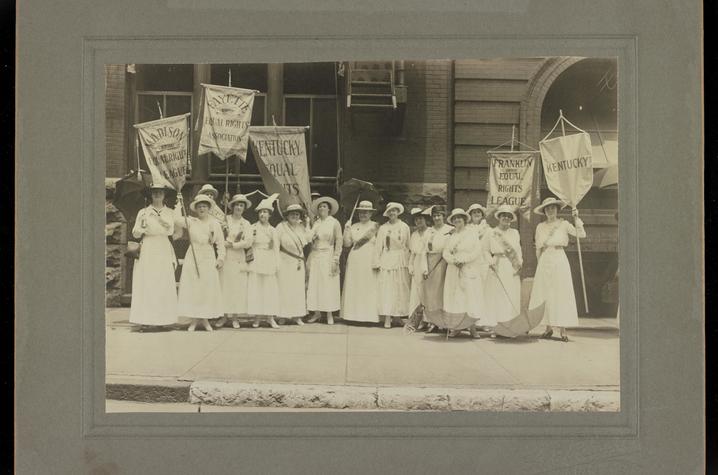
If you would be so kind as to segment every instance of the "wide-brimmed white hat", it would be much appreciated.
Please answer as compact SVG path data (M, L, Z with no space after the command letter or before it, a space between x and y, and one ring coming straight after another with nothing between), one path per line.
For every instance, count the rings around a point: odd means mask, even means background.
M207 196L202 194L198 194L193 200L190 204L189 207L193 212L196 212L196 206L200 203L206 203L211 209L213 202L213 200Z
M199 194L203 194L212 193L216 198L219 194L218 189L214 188L211 184L206 184L201 187L201 188L198 193Z
M322 203L327 203L330 208L329 214L333 216L338 212L339 206L338 202L334 198L326 196L322 196L312 201L311 205L311 209L314 215L318 215L318 206Z
M368 200L361 200L355 210L358 211L368 211L373 212L377 210L373 207L374 206L372 202Z
M286 218L290 212L297 212L301 214L299 215L303 215L307 212L306 211L301 205L297 203L292 203L294 204L289 204L285 209L283 213Z
M566 205L564 202L554 197L549 197L544 199L541 204L534 209L534 213L539 214L544 214L544 208L550 205L556 205L559 209L563 209Z
M475 203L470 205L468 209L466 211L469 215L475 210L480 210L485 217L487 213L487 208L477 203Z
M274 200L266 199L262 199L256 207L255 210L257 213L262 210L268 210L271 214L274 210L273 206Z
M448 222L453 222L453 219L458 216L463 216L467 222L471 219L468 213L461 208L454 208L448 218Z
M494 212L494 216L498 219L501 214L508 214L512 217L511 222L518 220L515 213L513 207L512 207L508 205L500 205Z
M233 208L234 203L243 202L245 203L245 209L247 209L251 208L252 204L250 200L243 194L234 194L228 204L228 208Z
M383 216L388 217L388 211L392 209L398 209L399 211L399 215L403 214L405 210L403 205L399 203L395 202L389 202L386 206Z

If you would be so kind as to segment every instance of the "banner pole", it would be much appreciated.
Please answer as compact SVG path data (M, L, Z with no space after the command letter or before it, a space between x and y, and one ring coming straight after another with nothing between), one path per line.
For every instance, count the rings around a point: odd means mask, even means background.
M585 311L588 315L589 312L586 287L585 281L583 264L582 259L581 247L580 242L580 238L576 235L577 248L579 260L579 264L581 276L582 289L584 298L584 303ZM578 215L578 211L575 207L576 213L576 218Z
M191 238L189 227L189 222L187 217L187 213L184 201L181 192L178 192L178 196L182 205L182 209L185 221L185 225L188 233L188 238L190 243L190 247L192 251L193 259L198 278L200 274L197 261L196 256Z
M512 125L512 135L511 140L510 151L513 152L514 150L515 131L515 125L516 124Z
M361 193L360 192L357 196L355 203L355 204L349 218L349 222L351 223L356 209L361 195Z
M587 293L586 290L584 270L582 259L582 254L580 242L580 239L577 234L576 238L580 272L581 276L581 281L584 300L584 305L585 311L588 315L589 310L588 307ZM562 135L565 136L565 132L564 117L561 109L560 114L559 120L561 121ZM575 217L579 216L578 215L578 211L576 207L572 208L576 213Z

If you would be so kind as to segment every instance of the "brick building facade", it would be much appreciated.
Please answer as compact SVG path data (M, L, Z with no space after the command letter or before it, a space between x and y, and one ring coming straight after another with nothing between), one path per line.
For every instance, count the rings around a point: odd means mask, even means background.
M592 133L617 139L617 116L615 100L615 60L552 57L544 58L511 59L248 65L111 65L106 67L106 157L109 201L114 180L138 166L132 124L158 118L160 108L168 115L197 111L201 83L227 84L231 73L232 85L260 90L251 124L310 125L307 141L313 190L336 195L336 182L355 177L375 183L387 200L400 201L407 205L445 203L450 207L486 201L488 166L486 151L510 140L513 128L518 140L535 148L555 120L558 107L567 112L576 107L574 122ZM617 254L617 190L595 189L588 193L581 211L590 236L582 244L590 302L597 312L610 315L617 299L614 264ZM108 202L108 305L120 305L129 290L129 265L118 257L127 234L124 224L112 224L120 218ZM195 158L185 194L190 195L203 183L211 182L219 189L225 188L224 164L206 157ZM263 187L250 156L245 164L231 164L229 193ZM523 277L532 277L536 265L532 239L537 220L518 222L526 263ZM362 93L361 84L375 87L386 78L391 87L393 106L371 102L384 94ZM539 173L535 179L535 200L548 193ZM591 101L600 105L583 118L583 108L591 109ZM572 266L577 267L575 252L569 249ZM613 88L600 87L600 80ZM596 91L580 95L580 90ZM605 104L614 109L605 112Z

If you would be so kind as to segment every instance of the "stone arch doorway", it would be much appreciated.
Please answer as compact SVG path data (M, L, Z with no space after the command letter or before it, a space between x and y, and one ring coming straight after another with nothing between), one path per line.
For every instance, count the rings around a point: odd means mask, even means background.
M522 106L523 112L522 131L530 144L536 144L552 129L559 115L559 109L573 123L590 134L593 148L594 164L604 166L617 166L618 154L617 60L613 58L569 58L550 58L536 74ZM585 279L588 298L589 316L615 316L618 300L617 296L618 240L617 214L618 208L618 184L602 189L596 184L586 195L579 206L581 216L585 223L588 236L581 243ZM574 287L580 314L585 314L577 250L574 243L567 249L574 279ZM534 198L537 202L551 194L539 170L534 183ZM540 217L536 217L529 226L524 226L522 238L533 242L533 234ZM535 268L535 256L533 256L532 273Z

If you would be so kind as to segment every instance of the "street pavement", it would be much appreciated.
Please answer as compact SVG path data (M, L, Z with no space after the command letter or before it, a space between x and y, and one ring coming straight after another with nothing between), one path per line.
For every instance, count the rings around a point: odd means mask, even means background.
M141 384L162 386L200 381L331 385L440 387L490 389L524 389L617 390L619 385L619 336L616 319L581 319L580 327L569 331L570 342L537 339L543 328L536 329L529 337L514 340L483 337L477 340L464 336L446 340L444 334L406 333L399 326L388 330L377 326L337 323L332 326L320 323L298 326L292 323L273 329L266 327L255 329L244 323L241 329L227 328L212 332L179 330L151 333L132 333L128 308L108 308L106 314L106 384Z

